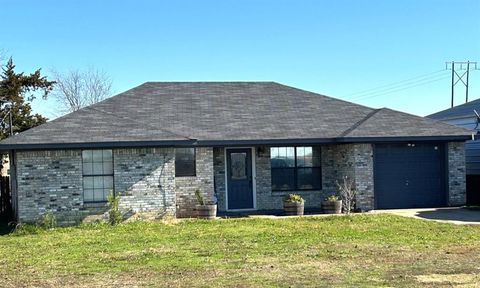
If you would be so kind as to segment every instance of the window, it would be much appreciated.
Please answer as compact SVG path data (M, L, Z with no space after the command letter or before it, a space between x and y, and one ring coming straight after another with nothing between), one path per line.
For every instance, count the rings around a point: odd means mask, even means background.
M175 155L175 177L188 176L194 176L196 175L195 152L195 148L176 148Z
M83 180L84 202L105 202L109 193L113 191L113 161L112 150L84 150L82 153L83 175Z
M270 151L271 165L272 189L274 191L310 190L320 190L322 185L321 180L322 176L321 169L321 151L320 147L272 147Z
M247 168L246 164L247 160L247 153L243 152L239 152L241 153L230 153L230 158L231 162L230 166L231 172L231 179L234 180L243 180L247 179Z

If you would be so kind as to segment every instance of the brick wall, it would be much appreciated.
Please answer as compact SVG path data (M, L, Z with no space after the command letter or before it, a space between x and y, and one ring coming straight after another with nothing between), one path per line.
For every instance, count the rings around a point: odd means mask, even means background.
M373 152L373 148L372 144L354 144L354 176L355 186L357 190L356 199L356 207L364 211L366 211L374 209L374 173Z
M449 205L454 206L465 205L466 201L466 175L465 152L465 142L450 142L447 144L448 154L448 177L449 201Z
M341 182L343 177L347 177L353 181L357 190L356 201L356 207L366 211L374 209L374 189L373 166L373 149L371 144L342 144L338 145L328 145L322 146L323 187L325 195L338 194L336 182Z
M195 216L195 207L198 203L194 192L198 189L202 192L205 200L212 200L214 196L214 169L213 148L196 148L196 176L188 177L176 177L175 181L176 209L177 217L190 217Z
M81 150L53 150L49 151L17 151L16 168L17 172L18 220L22 222L35 222L45 213L50 212L55 215L59 224L73 224L78 222L88 215L103 213L108 209L104 203L83 203L83 183ZM121 194L120 207L125 210L131 210L136 212L152 210L159 210L174 214L176 209L174 162L174 148L141 148L139 149L114 149L114 180L115 192Z
M60 222L75 222L82 214L83 199L82 186L82 159L80 150L57 150L53 151L21 151L17 152L17 170L18 220L22 222L34 222L38 220L40 216L48 212L55 214Z
M170 214L175 214L176 201L175 194L175 170L174 166L175 156L173 148L139 148L137 149L116 149L113 151L114 155L114 176L115 192L121 194L120 205L120 209L129 209L138 212L153 210L163 210Z
M214 147L213 150L213 155L214 181L215 195L218 201L217 209L220 211L226 211L225 192L226 191L225 184L226 186L225 179L225 148L221 147Z
M262 210L283 209L283 197L287 194L280 192L271 192L271 176L270 153L270 147L258 147L255 149L256 187L257 205L257 209ZM258 150L261 153L257 153Z

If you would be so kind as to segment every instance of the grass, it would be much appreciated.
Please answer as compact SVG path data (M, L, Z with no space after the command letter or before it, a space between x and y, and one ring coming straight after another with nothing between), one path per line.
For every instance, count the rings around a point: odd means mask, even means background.
M388 215L356 215L340 217L316 217L269 219L236 219L213 221L190 220L166 223L158 222L137 222L115 226L97 225L41 230L31 227L0 237L0 287L32 286L49 287L71 286L100 287L162 286L171 287L285 287L378 286L415 287L419 286L448 287L459 285L463 287L473 287L480 282L480 226L454 225Z

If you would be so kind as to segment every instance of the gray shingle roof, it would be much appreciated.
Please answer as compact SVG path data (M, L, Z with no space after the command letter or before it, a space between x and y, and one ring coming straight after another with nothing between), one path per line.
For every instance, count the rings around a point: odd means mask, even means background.
M85 145L102 143L128 146L141 143L163 144L222 143L238 143L257 141L294 141L298 140L337 141L348 139L371 137L436 137L465 138L471 133L467 130L428 119L386 109L378 110L272 82L148 82L123 93L14 136L0 142L0 148L43 147L81 144Z
M475 100L471 101L464 104L453 107L427 116L425 116L432 119L441 120L445 120L459 118L475 117L474 110L480 113L480 98Z
M456 126L440 123L434 120L405 113L386 108L378 109L352 131L343 136L346 137L423 137L447 135L458 135L459 132L465 134L472 134L467 130L463 130L459 131Z

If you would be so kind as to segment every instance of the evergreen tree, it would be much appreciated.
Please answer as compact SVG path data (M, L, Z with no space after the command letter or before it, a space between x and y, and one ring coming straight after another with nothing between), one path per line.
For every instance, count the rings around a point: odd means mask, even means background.
M55 83L54 81L48 81L46 77L41 75L40 69L28 75L24 75L24 73L16 73L12 58L11 57L3 69L0 78L0 140L10 136L10 119L12 119L12 129L14 134L18 133L39 125L45 123L48 119L38 114L33 114L31 106L29 102L35 99L36 93L41 92L44 99L46 98L49 92L51 92ZM11 118L7 113L11 112Z

